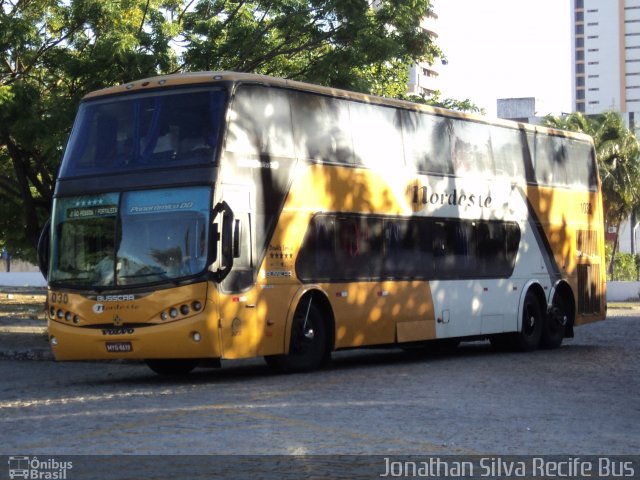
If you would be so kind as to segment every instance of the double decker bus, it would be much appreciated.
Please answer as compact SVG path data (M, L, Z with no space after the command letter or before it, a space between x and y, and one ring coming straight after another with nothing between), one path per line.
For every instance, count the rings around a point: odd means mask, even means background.
M603 211L592 140L586 136L264 76L229 72L203 72L150 78L94 92L82 99L57 179L51 223L41 242L42 258L48 269L48 333L56 360L109 359L143 359L156 373L186 373L201 363L218 364L220 360L263 356L269 365L290 372L318 369L337 349L487 339L497 346L528 350L558 347L577 325L605 318Z

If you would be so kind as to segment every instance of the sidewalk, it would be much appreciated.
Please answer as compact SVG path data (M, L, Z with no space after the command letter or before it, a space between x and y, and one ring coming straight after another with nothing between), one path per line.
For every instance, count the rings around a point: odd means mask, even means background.
M10 287L2 286L0 290L0 359L52 360L53 356L49 347L48 342L44 305L47 291L43 288L25 287Z

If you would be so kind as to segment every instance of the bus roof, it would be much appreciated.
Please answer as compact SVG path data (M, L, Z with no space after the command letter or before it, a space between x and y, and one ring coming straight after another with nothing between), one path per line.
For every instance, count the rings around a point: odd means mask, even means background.
M367 103L397 107L405 109L430 113L442 116L471 120L477 122L560 136L591 142L592 138L584 134L502 119L486 117L481 115L460 112L411 102L392 98L387 98L276 77L256 74L227 71L192 72L172 74L142 79L116 86L106 88L88 93L83 99L92 99L100 97L133 93L139 93L149 89L161 89L182 86L205 84L209 85L217 83L247 83L286 88L353 100Z

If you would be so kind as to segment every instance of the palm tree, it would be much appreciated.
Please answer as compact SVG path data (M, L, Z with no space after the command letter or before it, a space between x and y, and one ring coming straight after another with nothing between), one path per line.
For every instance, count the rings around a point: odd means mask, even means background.
M545 117L543 123L548 126L587 134L593 137L595 146L598 168L602 185L605 222L608 226L615 228L616 238L608 267L609 276L613 275L613 266L618 247L618 234L620 225L640 204L640 146L634 132L627 127L620 113L610 111L600 115L587 117L578 112L560 118L551 116Z

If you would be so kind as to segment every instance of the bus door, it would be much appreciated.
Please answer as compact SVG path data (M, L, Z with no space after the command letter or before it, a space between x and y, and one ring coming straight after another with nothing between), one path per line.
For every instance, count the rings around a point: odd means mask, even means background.
M221 212L215 217L214 230L219 235L218 262L219 280L215 300L218 310L218 324L222 354L222 358L243 358L257 355L260 340L256 309L257 299L255 284L255 253L252 247L252 227L251 195L249 187L223 185L224 208L217 208Z

